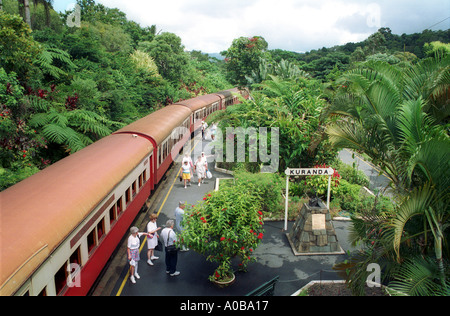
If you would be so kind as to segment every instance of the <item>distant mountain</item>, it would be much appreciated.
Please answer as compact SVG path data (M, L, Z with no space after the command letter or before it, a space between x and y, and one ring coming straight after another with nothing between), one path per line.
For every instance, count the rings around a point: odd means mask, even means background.
M223 60L226 58L219 53L208 53L209 56L215 58L217 58L219 60Z

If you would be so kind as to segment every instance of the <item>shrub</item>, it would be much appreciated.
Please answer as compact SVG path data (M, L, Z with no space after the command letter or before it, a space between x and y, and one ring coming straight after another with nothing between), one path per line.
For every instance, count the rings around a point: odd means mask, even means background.
M181 243L203 255L210 261L218 263L218 267L209 278L211 281L218 280L224 280L232 275L231 259L237 256L241 258L240 269L245 271L249 262L253 260L251 255L263 238L263 219L261 192L253 183L237 180L234 186L227 186L221 190L209 193L203 198L203 202L191 207L186 208L182 225L184 229L179 238Z
M252 173L240 170L235 170L234 174L236 181L246 182L245 183L253 188L258 188L258 193L262 200L262 210L265 212L273 212L278 210L283 202L283 198L281 194L282 190L285 185L283 179L280 175L271 173Z

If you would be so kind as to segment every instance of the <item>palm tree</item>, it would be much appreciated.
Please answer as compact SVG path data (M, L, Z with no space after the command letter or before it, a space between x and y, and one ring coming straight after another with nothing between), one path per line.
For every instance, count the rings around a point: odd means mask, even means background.
M418 253L427 258L434 257L441 293L448 291L443 251L445 231L450 225L449 191L450 167L448 158L450 154L450 142L447 129L441 123L449 119L440 109L448 113L448 97L447 92L450 86L450 57L435 56L435 58L425 59L404 72L395 67L383 62L367 62L363 67L350 71L343 75L339 83L344 87L336 97L328 114L340 117L339 122L326 127L330 140L335 146L352 149L365 154L389 176L392 181L392 187L397 196L395 213L389 214L365 221L355 220L355 240L367 238L366 234L376 228L384 232L373 241L376 247L359 258L359 262L375 258L389 263L391 269L398 262L404 262L406 256L415 263ZM408 273L404 273L409 265L397 265L390 276L397 280L392 284L405 291L409 289L416 294L431 293L425 290L415 291L421 283L417 280L398 276L411 275L411 271L420 272L431 270L425 268L420 270L409 269ZM364 278L356 272L351 276L365 282ZM431 279L436 275L430 272L427 276ZM430 234L434 242L429 246ZM427 253L428 249L433 249L435 253Z

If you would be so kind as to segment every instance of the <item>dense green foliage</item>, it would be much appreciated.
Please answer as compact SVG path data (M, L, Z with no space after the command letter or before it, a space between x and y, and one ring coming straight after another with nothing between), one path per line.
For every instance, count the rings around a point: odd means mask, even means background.
M347 148L363 153L390 177L395 201L394 208L383 212L366 211L362 217L354 218L353 240L369 246L355 256L351 263L343 265L350 283L356 292L362 291L367 273L363 267L372 262L381 263L386 270L385 281L398 290L408 295L449 295L449 272L448 268L449 252L448 242L450 221L449 159L450 155L450 139L448 133L448 90L450 86L450 56L439 48L434 57L425 58L405 68L378 61L371 60L344 74L338 81L340 85L329 113L341 119L327 127L327 133L335 146ZM399 266L400 261L408 264Z

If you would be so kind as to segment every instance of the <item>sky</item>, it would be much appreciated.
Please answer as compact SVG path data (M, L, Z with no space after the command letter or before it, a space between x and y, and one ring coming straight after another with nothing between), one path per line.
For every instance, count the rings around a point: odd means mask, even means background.
M138 23L143 27L156 25L158 32L170 32L179 35L186 50L200 50L206 53L218 53L229 48L233 40L242 36L263 36L269 45L269 49L279 49L298 52L302 52L354 42L362 41L382 27L389 27L395 35L419 33L426 29L445 30L450 28L450 0L444 0L283 0L95 0L107 7L119 9L127 14L127 18ZM74 8L75 0L53 0L53 6L58 12Z

